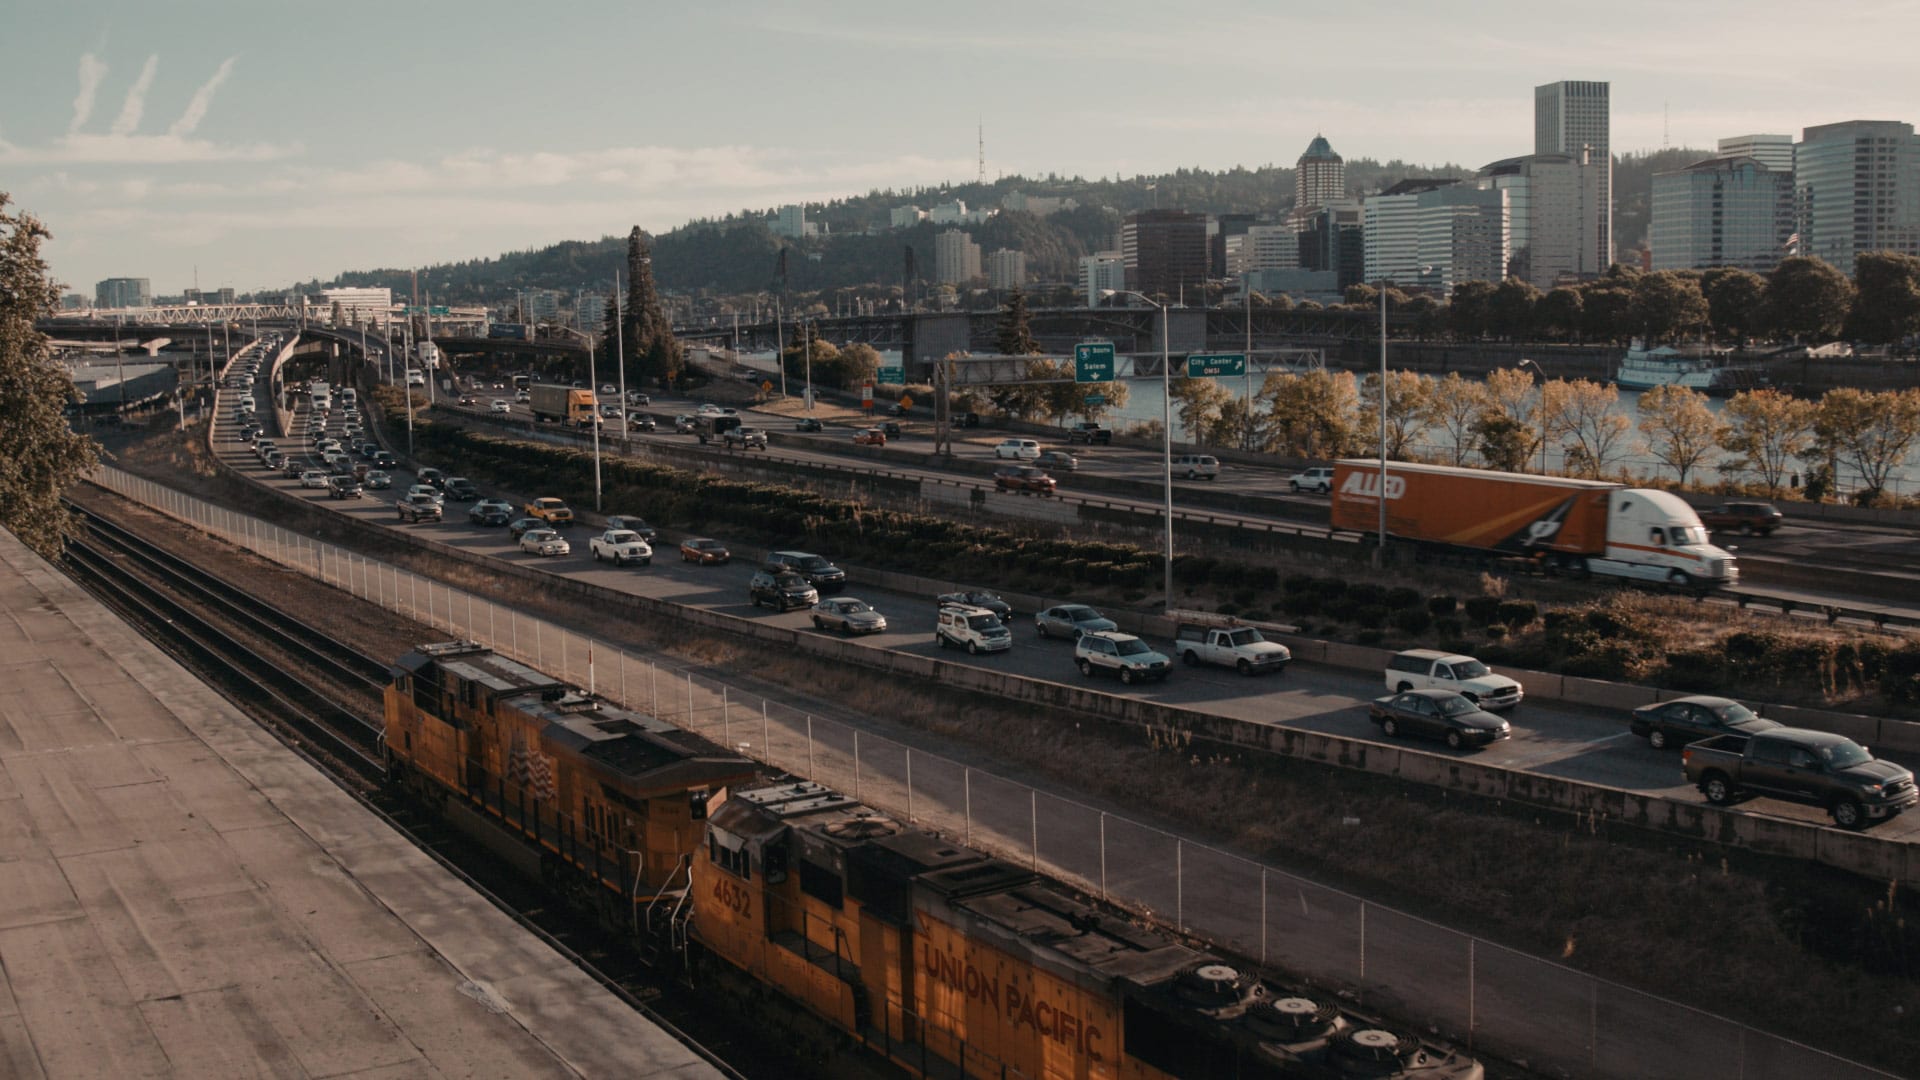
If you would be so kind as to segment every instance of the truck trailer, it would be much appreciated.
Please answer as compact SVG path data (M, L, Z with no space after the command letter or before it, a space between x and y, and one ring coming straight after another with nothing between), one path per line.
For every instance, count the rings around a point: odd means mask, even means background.
M595 421L597 407L592 390L553 385L531 385L530 390L530 406L536 421L558 421L573 425L591 424Z
M1722 588L1738 582L1738 568L1732 554L1707 542L1707 532L1695 510L1670 493L1605 482L1405 462L1387 462L1384 481L1378 459L1348 459L1336 462L1330 513L1334 529L1378 534L1382 486L1385 490L1387 535L1427 545L1535 560L1546 570L1576 577L1599 575L1667 583L1682 588Z

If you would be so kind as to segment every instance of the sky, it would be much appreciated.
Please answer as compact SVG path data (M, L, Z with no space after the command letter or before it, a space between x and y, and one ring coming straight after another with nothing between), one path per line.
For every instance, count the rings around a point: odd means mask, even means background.
M0 189L54 233L44 251L58 280L87 295L101 277L149 277L156 295L194 287L272 288L358 269L420 266L682 223L743 209L971 180L978 174L977 129L984 128L986 174L1118 176L1291 163L1319 132L1344 156L1474 167L1532 149L1532 87L1565 78L1610 81L1614 151L1713 145L1717 138L1853 119L1920 121L1920 68L1905 54L1920 27L1920 2L1616 1L1603 5L1526 2L1307 4L1278 0L927 3L577 0L556 3L225 0L9 0L7 62L0 66Z

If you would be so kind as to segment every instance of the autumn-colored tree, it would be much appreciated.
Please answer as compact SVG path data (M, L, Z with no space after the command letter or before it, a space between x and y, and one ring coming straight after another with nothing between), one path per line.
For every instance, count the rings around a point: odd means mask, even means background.
M1846 462L1860 477L1865 488L1863 502L1871 504L1883 493L1894 470L1902 466L1920 438L1920 389L1875 392L1852 388L1837 388L1824 394L1812 412L1813 446L1826 457Z
M1564 380L1553 380L1536 386L1532 372L1519 368L1494 368L1484 380L1487 409L1508 416L1520 425L1525 451L1520 457L1523 463L1536 457L1560 430Z
M1464 465L1477 444L1475 429L1476 423L1488 407L1488 396L1484 384L1479 381L1462 378L1458 372L1450 372L1433 383L1420 415L1421 422L1440 439L1440 447L1451 465Z
M1031 382L993 385L987 392L988 398L998 410L1016 419L1027 420L1048 412L1048 387L1044 382ZM1027 377L1033 380L1061 380L1071 383L1075 374L1070 362L1043 359L1028 362Z
M1391 460L1409 460L1414 438L1420 433L1424 409L1433 392L1434 381L1429 376L1407 371L1389 371L1387 379L1387 404L1386 455ZM1356 421L1357 436L1364 440L1370 432L1377 450L1379 428L1379 374L1370 372L1361 384Z
M1631 421L1617 410L1618 389L1610 383L1604 384L1582 379L1559 384L1557 413L1560 418L1560 428L1570 441L1566 445L1567 466L1570 471L1596 479L1604 477L1608 468L1626 446L1625 440L1632 427Z
M0 520L0 524L44 557L55 558L74 523L59 501L64 491L91 473L98 463L99 446L92 438L73 432L61 410L79 399L69 372L54 360L50 340L35 329L35 320L53 313L59 293L40 254L41 243L51 235L33 215L8 213L9 195L0 191L0 418Z
M1260 425L1261 449L1286 456L1319 459L1338 457L1366 442L1357 437L1357 385L1352 372L1315 370L1302 373L1276 372L1269 375L1258 394L1265 411Z
M1718 446L1725 426L1708 406L1705 394L1678 385L1659 385L1644 391L1638 400L1639 430L1644 437L1641 449L1677 472L1680 484L1684 486L1704 457Z
M1721 414L1726 426L1720 437L1720 448L1734 454L1767 485L1771 496L1777 497L1791 461L1801 456L1811 447L1815 404L1771 389L1740 392L1729 400Z
M1531 429L1511 416L1490 409L1482 413L1475 421L1473 432L1475 449L1492 469L1516 473L1523 469L1530 457L1530 441L1535 437Z
M1057 423L1064 423L1067 418L1075 416L1096 419L1125 407L1130 397L1130 384L1123 380L1101 383L1078 383L1070 378L1043 386L1042 405L1045 416ZM1101 399L1097 404L1091 400L1096 396ZM1070 377L1072 373L1070 366L1066 372Z
M1214 378L1190 378L1183 376L1172 380L1170 387L1173 405L1182 426L1200 445L1215 445L1206 436L1218 418L1222 407L1234 396Z

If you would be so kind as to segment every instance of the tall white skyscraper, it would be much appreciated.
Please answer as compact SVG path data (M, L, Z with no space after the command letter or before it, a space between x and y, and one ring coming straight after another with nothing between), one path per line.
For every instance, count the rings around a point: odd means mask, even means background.
M1563 81L1535 87L1535 154L1569 154L1577 160L1583 149L1590 152L1590 162L1599 166L1597 206L1591 208L1583 227L1591 230L1604 266L1612 263L1614 256L1612 224L1610 129L1610 83L1588 81Z
M1801 254L1821 258L1851 276L1859 253L1884 250L1920 256L1920 139L1912 124L1892 121L1849 121L1806 128L1795 150L1794 181Z

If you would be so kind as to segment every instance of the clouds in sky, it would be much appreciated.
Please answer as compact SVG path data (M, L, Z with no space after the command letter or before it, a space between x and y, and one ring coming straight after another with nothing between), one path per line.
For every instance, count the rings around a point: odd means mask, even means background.
M136 131L144 113L145 101L157 73L159 55L153 54L148 57L139 75L127 94L120 113L111 126L110 133L117 136L129 135ZM84 79L85 69L83 64L82 73Z
M229 57L223 61L215 72L195 93L183 113L168 130L167 135L175 137L191 135L203 121L215 94L230 75L237 57Z
M68 130L70 134L78 132L91 117L95 104L99 87L107 72L107 65L91 53L81 55L79 63L79 88L73 106L73 117Z

